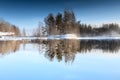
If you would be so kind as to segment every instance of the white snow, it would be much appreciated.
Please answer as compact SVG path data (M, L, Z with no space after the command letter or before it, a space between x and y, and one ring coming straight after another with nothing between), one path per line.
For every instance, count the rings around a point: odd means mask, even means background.
M18 37L6 36L2 36L0 39L0 41L4 41L13 40L33 40L38 39L42 39L46 40L48 38L44 37Z
M3 36L3 34L0 38L0 40L4 41L9 40L29 40L40 39L46 40L49 39L47 40L51 39L49 40L59 39L57 40L64 39L72 39L85 40L120 40L120 38L118 35L117 37L113 36L112 37L108 36L103 36L89 37L77 37L76 35L72 34L67 34L65 35L53 35L46 37L19 37L7 36ZM6 34L8 33L3 33Z
M12 32L0 32L0 36L10 35L14 35L14 33Z
M64 35L54 35L48 36L48 39L77 39L78 37L74 34L66 34Z

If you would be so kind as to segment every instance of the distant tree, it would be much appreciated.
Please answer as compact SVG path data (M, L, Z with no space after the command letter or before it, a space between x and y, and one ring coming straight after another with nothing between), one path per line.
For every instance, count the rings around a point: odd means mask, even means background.
M57 30L61 31L60 32L60 34L62 34L64 29L63 24L62 14L60 13L58 13L56 17L56 20Z
M49 31L47 31L49 35L51 35L55 33L55 27L56 29L55 20L55 16L54 18L53 14L49 14L45 19L45 24L48 29L47 30Z
M71 10L65 10L64 13L64 19L63 19L66 24L73 23L77 22L76 21L76 19L73 11Z
M0 19L0 32L10 32L14 33L13 36L19 36L20 35L20 31L18 27L7 22L3 20L1 21Z
M13 26L15 30L15 35L18 36L20 35L20 31L19 28L14 25Z
M76 32L75 32L78 27L79 30L78 26L78 22L77 22L73 11L71 10L65 10L64 13L63 22L64 20L64 28L65 32L64 30L65 34L74 33L76 34ZM77 33L79 32L78 30Z
M79 24L76 20L74 13L72 10L65 10L63 15L60 13L58 13L54 18L54 15L53 14L49 14L45 19L45 24L46 26L44 27L47 27L47 31L49 35L54 35L67 34L71 34L69 33L73 34L71 33L78 34L79 34Z
M26 32L25 28L23 28L22 35L23 36L25 37L26 36Z

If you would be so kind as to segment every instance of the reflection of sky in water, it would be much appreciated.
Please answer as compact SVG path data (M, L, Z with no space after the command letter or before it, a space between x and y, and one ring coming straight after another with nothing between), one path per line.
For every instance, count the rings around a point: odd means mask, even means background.
M120 80L120 63L119 65L120 57L119 52L116 54L109 54L104 52L103 54L101 50L93 50L84 54L79 54L79 53L74 56L76 56L74 62L68 63L63 62L65 61L57 62L59 61L55 59L52 61L50 61L45 57L44 52L45 50L39 52L37 48L31 44L28 44L27 43L25 51L24 49L23 51L22 44L20 50L14 53L12 53L8 55L0 57L0 80L42 80L40 79L49 80Z

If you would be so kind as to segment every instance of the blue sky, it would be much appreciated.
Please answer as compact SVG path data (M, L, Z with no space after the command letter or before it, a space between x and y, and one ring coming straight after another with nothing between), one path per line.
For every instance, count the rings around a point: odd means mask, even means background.
M59 12L63 12L65 8L72 9L75 13L77 20L80 20L82 23L93 24L91 25L96 24L109 23L114 22L119 23L120 21L120 0L0 0L0 18L2 18L7 21L20 27L21 28L26 27L24 28L30 29L34 28L38 26L38 21L43 22L45 17L50 13L57 14Z

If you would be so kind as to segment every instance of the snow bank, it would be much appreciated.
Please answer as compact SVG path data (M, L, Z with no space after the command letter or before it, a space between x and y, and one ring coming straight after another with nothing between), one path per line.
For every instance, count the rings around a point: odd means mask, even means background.
M57 40L64 39L72 39L85 40L120 40L120 37L119 36L115 37L103 36L89 37L77 37L76 35L72 34L67 34L65 35L53 35L46 37L18 37L6 36L2 36L1 35L0 40L4 41L9 40L31 40L40 39L41 41L41 39L45 40L49 39L47 40L52 39L50 40L59 39Z
M48 39L77 39L78 37L74 34L66 34L64 35L54 35L48 36Z
M10 35L14 35L14 33L12 32L0 32L0 36Z

